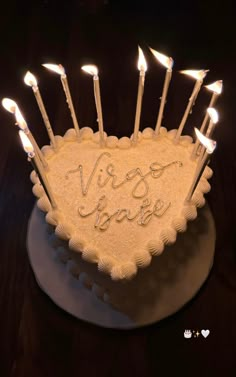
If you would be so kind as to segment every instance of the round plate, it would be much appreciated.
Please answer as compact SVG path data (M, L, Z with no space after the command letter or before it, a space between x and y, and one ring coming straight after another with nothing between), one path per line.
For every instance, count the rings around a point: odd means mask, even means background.
M179 259L174 271L175 279L160 279L157 283L158 289L152 293L151 306L149 299L147 310L142 306L139 310L137 305L137 314L132 318L127 315L116 310L96 297L91 291L87 289L75 278L69 273L65 265L55 258L54 248L50 245L49 240L48 227L44 218L45 215L35 205L28 224L27 245L30 262L37 281L42 290L52 299L54 303L67 312L80 319L103 327L125 329L129 329L138 327L156 322L174 313L184 306L198 291L206 279L212 266L215 247L215 228L212 215L207 205L199 211L198 218L193 222L188 225L188 231L178 236L175 244L166 248L163 254L164 260L164 264L159 263L162 266L170 264L181 240L182 244L186 243L188 248L186 257ZM154 259L163 258L161 256Z

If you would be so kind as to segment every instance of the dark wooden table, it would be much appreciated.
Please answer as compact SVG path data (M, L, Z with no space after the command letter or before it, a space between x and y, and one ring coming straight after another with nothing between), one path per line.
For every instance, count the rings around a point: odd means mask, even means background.
M148 1L127 2L71 1L60 4L56 1L12 2L1 6L0 27L1 48L0 69L0 98L7 97L15 99L21 107L32 131L41 146L47 143L47 135L30 88L23 83L23 76L28 69L38 77L40 87L55 133L62 134L72 125L59 79L41 67L42 62L62 63L66 68L80 126L96 127L96 116L91 81L79 68L84 64L93 63L99 66L105 129L108 133L119 136L132 134L137 88L138 73L136 65L138 43L144 49L149 68L147 73L141 125L141 129L147 126L154 127L164 78L164 70L154 60L148 51L148 46L171 55L175 61L174 70L164 123L169 129L177 127L192 89L192 82L178 73L179 69L194 68L210 69L205 83L224 79L224 91L218 103L220 121L214 136L219 144L211 163L215 173L212 179L212 190L207 197L214 216L217 234L215 261L210 276L196 297L179 312L167 319L146 328L124 332L99 328L76 319L59 309L38 287L29 264L26 247L27 224L34 202L29 179L30 167L23 152L10 114L0 109L0 345L0 376L4 377L115 376L199 376L234 376L236 368L236 278L235 223L236 204L235 151L236 136L235 118L235 95L236 85L235 62L235 22L230 1L225 0L221 6L211 0L192 4L186 1L174 5ZM199 126L210 97L206 90L202 90L184 132L192 135L194 126ZM185 329L200 330L210 328L210 337L186 340L183 335Z

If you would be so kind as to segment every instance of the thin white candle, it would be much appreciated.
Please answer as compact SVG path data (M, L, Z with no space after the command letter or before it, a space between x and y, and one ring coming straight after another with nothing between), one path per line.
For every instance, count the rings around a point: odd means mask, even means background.
M95 102L97 113L98 122L100 139L100 145L102 148L105 144L104 135L103 121L102 110L101 101L100 88L98 72L98 68L94 65L86 65L82 67L82 70L89 74L93 76Z
M5 109L15 115L16 123L23 132L28 135L29 138L40 160L43 165L44 169L45 168L49 167L41 151L32 134L29 129L27 124L16 102L8 98L4 98L2 101L2 104Z
M43 119L44 123L46 127L49 138L54 149L56 149L56 143L55 138L49 119L43 102L38 86L36 78L32 73L28 71L25 76L24 79L25 84L32 87L33 92L35 96L37 103Z
M61 81L66 98L66 101L68 105L71 115L74 127L78 138L80 138L79 126L75 112L73 103L70 91L66 73L64 68L61 64L57 65L53 64L42 64L44 67L50 70L59 74L61 79Z
M144 91L145 75L146 69L147 71L147 66L145 58L143 52L140 47L138 47L139 55L138 64L138 68L140 72L139 76L138 91L137 98L136 111L134 127L133 138L132 143L133 141L133 145L137 144L140 121L141 112L142 102Z
M15 115L16 123L19 127L27 136L32 144L35 151L36 157L38 157L42 164L44 168L48 169L48 165L41 151L32 134L28 127L28 126L19 109L17 109L15 113Z
M206 150L203 157L199 162L197 166L193 181L191 185L190 189L186 198L186 202L190 201L195 190L200 180L206 166L209 162L211 155L214 151L216 147L217 143L203 135L199 130L195 128L195 132L198 138L203 145L206 149Z
M208 90L212 92L212 96L208 107L209 108L213 107L216 103L217 100L219 96L222 92L223 86L223 82L222 80L218 80L211 84L205 86ZM209 115L207 111L204 118L204 119L200 128L200 132L203 133L205 132L206 124L207 126L207 122L209 119ZM192 158L193 158L197 157L198 151L198 150L200 143L199 139L198 138L194 146L192 154Z
M57 206L55 200L53 196L52 191L48 182L46 175L39 164L35 156L35 154L33 146L30 141L28 137L24 132L20 130L19 133L24 150L27 153L29 160L38 176L39 179L50 202L52 207L56 210Z
M216 109L211 107L207 109L207 112L210 118L209 126L208 126L205 137L210 138L211 138L214 131L215 127L219 120L218 111L217 113ZM202 147L199 159L201 160L203 158L205 151L205 149L203 145Z
M212 95L209 106L207 107L213 107L215 105L216 101L221 93L222 93L223 87L223 82L222 80L218 80L213 83L205 86L207 89L207 90L212 92Z
M166 72L164 84L162 92L161 101L158 115L155 130L155 136L158 136L160 129L162 121L164 110L165 105L169 86L171 80L173 63L174 63L172 58L164 55L150 48L151 51L155 57L162 65L166 67Z
M200 90L204 79L208 71L206 70L185 70L180 72L191 77L195 79L196 80L194 88L192 93L189 99L189 101L185 111L178 129L175 138L175 142L178 142L181 135L184 127L186 123L188 116L191 111L193 106L194 106L196 99Z

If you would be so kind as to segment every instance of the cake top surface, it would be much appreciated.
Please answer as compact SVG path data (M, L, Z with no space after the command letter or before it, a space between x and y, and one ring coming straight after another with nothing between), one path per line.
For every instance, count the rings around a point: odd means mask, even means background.
M177 232L186 230L186 221L196 217L196 207L204 204L203 194L208 191L210 187L207 181L212 172L207 166L190 203L185 200L196 170L197 161L190 158L193 146L191 137L186 136L182 137L177 145L173 141L176 130L168 131L162 127L159 137L155 139L153 131L148 128L139 134L139 139L136 146L132 145L131 139L124 137L120 139L114 136L106 137L105 147L101 148L99 144L99 135L87 127L81 130L81 142L77 140L73 129L68 130L64 137L57 137L58 151L56 152L49 146L44 147L43 151L49 166L47 173L47 177L57 204L57 209L53 211L42 189L34 176L34 194L40 198L38 202L39 207L47 213L46 220L56 227L56 233L60 238L68 240L71 249L80 252L85 260L98 264L99 270L110 274L113 280L128 279L135 275L138 267L145 267L151 262L152 256L160 254L164 250L164 245L175 242Z

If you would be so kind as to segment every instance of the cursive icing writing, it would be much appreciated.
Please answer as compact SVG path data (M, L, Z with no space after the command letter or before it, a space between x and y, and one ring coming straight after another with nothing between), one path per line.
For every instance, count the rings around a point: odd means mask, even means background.
M132 213L129 209L125 208L117 209L112 213L104 211L107 206L107 199L104 194L98 201L95 207L86 213L84 205L78 208L78 215L84 218L88 217L95 214L95 218L94 227L102 231L107 230L112 220L118 223L120 223L124 220L132 221L136 220L137 224L143 226L148 224L154 216L159 217L163 216L168 209L172 203L165 203L161 200L157 199L151 208L151 200L147 198L143 200L141 205L137 210Z
M150 176L155 179L159 178L164 172L166 170L172 166L175 165L182 167L182 162L178 161L174 161L169 163L165 165L161 165L160 163L156 162L151 163L148 171L144 173L140 168L135 168L128 171L125 175L123 179L119 179L115 171L115 167L112 163L108 163L104 171L103 169L99 169L99 165L104 157L110 158L111 154L107 152L103 152L97 159L91 172L86 183L84 177L84 170L83 165L80 164L76 169L70 170L66 173L65 178L68 179L71 174L79 173L81 186L82 195L86 196L94 178L97 172L99 171L97 178L97 185L101 188L105 187L110 181L112 189L117 189L130 182L137 178L138 180L133 187L131 193L133 197L138 199L143 198L148 194L149 190L149 186L147 180Z
M106 152L103 152L97 159L91 173L90 174L86 185L84 182L83 165L79 165L76 169L72 170L70 170L66 173L65 178L68 179L70 174L73 174L79 172L80 176L81 186L82 193L84 196L87 195L87 194L93 178L97 170L99 164L101 160L104 156L110 157L111 156L110 153Z

